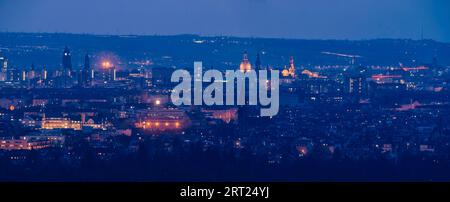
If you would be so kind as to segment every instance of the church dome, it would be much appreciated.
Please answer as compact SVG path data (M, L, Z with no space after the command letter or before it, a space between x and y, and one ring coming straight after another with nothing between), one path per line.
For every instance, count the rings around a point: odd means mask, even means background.
M240 65L240 71L245 72L250 71L252 68L250 62L249 63L247 52L245 52L243 56L243 59Z
M240 70L245 72L251 70L251 64L247 62L242 62L240 65Z
M283 69L281 73L283 77L287 77L291 75L290 74L289 70L285 69L284 70Z

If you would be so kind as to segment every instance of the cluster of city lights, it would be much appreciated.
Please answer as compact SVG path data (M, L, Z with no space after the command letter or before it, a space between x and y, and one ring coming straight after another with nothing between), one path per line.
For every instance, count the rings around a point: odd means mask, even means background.
M155 121L144 121L142 122L141 123L141 127L145 129L147 128L151 128L153 127L157 128L161 126L163 126L167 128L173 126L176 128L180 128L181 125L178 121L174 123L165 122Z
M101 64L104 69L108 69L112 67L112 63L110 61L106 61L106 60L101 63Z

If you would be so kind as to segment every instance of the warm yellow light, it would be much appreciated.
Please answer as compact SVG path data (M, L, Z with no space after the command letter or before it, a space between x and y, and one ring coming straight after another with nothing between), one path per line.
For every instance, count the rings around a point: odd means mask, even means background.
M157 122L156 121L155 126L159 126L159 124L161 123Z
M285 68L282 72L282 76L287 77L290 75L289 71L286 69Z
M167 122L165 122L165 126L169 126L169 123Z
M155 101L155 103L156 105L160 105L161 103L161 101L159 99Z
M109 61L103 61L101 65L102 65L103 68L107 69L111 67L112 65L113 64Z
M175 125L177 128L181 125L180 124L179 122L176 122Z

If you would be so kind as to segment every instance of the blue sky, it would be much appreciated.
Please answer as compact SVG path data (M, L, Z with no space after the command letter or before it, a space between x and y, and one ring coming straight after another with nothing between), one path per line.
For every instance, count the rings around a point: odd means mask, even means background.
M362 39L385 38L405 38L420 39L422 26L424 30L424 37L441 41L450 42L450 1L446 0L0 0L0 31L21 32L60 32L106 34L156 34L163 35L186 34L217 35L226 35L250 37L269 37L319 39Z

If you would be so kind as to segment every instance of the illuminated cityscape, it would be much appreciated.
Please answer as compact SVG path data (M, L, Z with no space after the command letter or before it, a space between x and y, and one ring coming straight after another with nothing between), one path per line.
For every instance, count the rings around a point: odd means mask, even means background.
M450 45L429 40L375 40L365 42L367 46L353 53L331 43L312 53L308 53L307 47L294 51L277 51L276 39L256 39L219 37L176 36L159 39L157 43L164 44L166 40L196 49L200 37L205 55L200 55L206 67L213 66L224 72L230 69L245 72L249 70L280 70L280 112L274 117L260 117L256 106L174 106L170 99L171 90L177 84L170 81L172 71L181 68L193 69L192 60L164 53L153 55L129 53L125 44L120 50L113 49L105 51L102 47L85 51L83 38L105 38L100 36L81 35L1 33L0 37L2 70L0 74L0 119L0 159L3 166L2 179L7 179L9 171L20 172L13 177L20 178L25 175L48 176L58 179L72 180L89 173L95 179L151 179L155 180L190 179L232 179L237 176L243 179L322 180L321 176L329 176L328 180L353 179L375 179L380 176L390 179L448 179L448 173L439 171L450 165L448 153L450 146L450 119L446 115L450 111L448 57L442 57L450 53ZM404 49L391 53L402 59L393 60L386 55L370 55L370 51L382 52L384 43L404 43ZM10 38L37 40L44 38L42 42L55 44L51 46L17 46ZM284 45L283 50L291 50L291 46L301 47L310 41L291 40L291 44ZM224 51L217 47L231 42L239 44L235 49ZM108 36L110 42L127 43L128 37ZM223 58L209 59L208 49L219 51ZM54 35L68 40L58 44L51 42ZM194 58L203 52L190 53L174 53ZM419 51L430 58L409 54L413 51ZM149 37L136 37L144 45ZM363 42L349 41L346 48ZM416 173L411 177L405 170ZM343 49L330 53L329 49ZM51 56L46 59L40 57L47 54ZM258 45L270 42L271 46ZM27 58L42 58L37 60Z
M0 1L0 182L222 182L371 182L450 181L450 30L448 25L450 2L437 0L424 1L356 0L337 1L275 0L154 0L148 1L88 0L66 1L53 0L37 1L26 0ZM305 190L288 189L301 199ZM229 71L244 78L228 79ZM190 87L186 91L178 89L185 82ZM164 194L174 191L161 185ZM177 71L189 76L177 78ZM95 185L94 192L104 185ZM273 109L273 114L261 113ZM17 190L29 190L20 186Z

